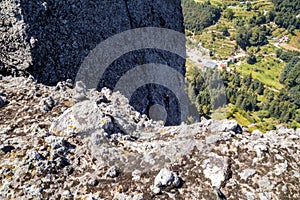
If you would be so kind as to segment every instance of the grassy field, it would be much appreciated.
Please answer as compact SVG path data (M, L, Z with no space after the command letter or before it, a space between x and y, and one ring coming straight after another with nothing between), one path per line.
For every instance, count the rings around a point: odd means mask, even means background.
M273 88L277 89L281 89L283 86L279 82L280 76L284 68L285 63L283 63L276 58L275 58L271 56L267 56L262 58L261 59L258 63L251 65L244 62L239 65L241 66L236 67L237 71L241 73L242 75L246 75L251 73L253 77L257 79L266 85Z
M291 36L291 39L289 43L290 45L298 49L299 51L300 47L300 32L299 30L295 30L294 33L295 34Z
M293 34L289 34L289 38L290 38L289 42L285 44L283 44L283 48L285 48L289 50L296 51L300 51L300 32L299 30L295 30Z
M267 11L273 10L271 9L274 7L272 3L273 2L271 2L268 0L258 0L260 1L255 1L251 3L252 7L255 9L257 9L262 12Z

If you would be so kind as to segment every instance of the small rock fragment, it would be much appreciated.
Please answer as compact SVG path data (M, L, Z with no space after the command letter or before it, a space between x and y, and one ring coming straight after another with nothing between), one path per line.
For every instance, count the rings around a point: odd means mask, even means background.
M243 170L240 174L239 172L239 177L240 175L241 179L246 180L250 177L254 175L255 173L256 175L256 170L254 169L247 169Z
M72 194L69 190L65 190L63 193L63 196L67 197L71 197L72 195Z
M115 166L111 166L113 167L110 167L106 173L106 178L107 176L113 178L114 178L118 176L119 175L119 171L117 167Z
M231 171L230 166L230 161L228 157L223 157L212 153L209 158L203 161L202 165L201 165L204 170L203 171L205 177L211 180L212 186L216 187L218 190L225 182L227 178L228 180Z
M222 120L218 121L213 121L210 126L212 132L228 132L232 131L237 134L238 134L242 133L242 129L240 125L239 125L237 121L233 120Z
M132 173L133 180L138 181L141 179L141 171L139 170L134 170Z
M288 166L288 161L287 163L286 159L284 163L280 163L275 165L275 170L274 171L275 175L279 176L280 175L286 171Z
M155 186L151 186L150 188L153 193L156 194L160 194L161 193L161 189L159 187Z
M55 104L55 102L51 96L50 96L46 98L43 98L40 103L41 107L41 111L43 112L47 112L51 111Z
M165 186L171 186L171 185L175 187L179 187L181 183L180 177L175 173L170 171L165 168L162 168L159 173L156 177L154 181L154 186L158 187Z
M261 180L258 181L258 186L259 184L260 191L271 191L273 188L274 187L270 182L268 177L264 176Z
M83 82L79 81L80 82L76 82L73 96L73 100L75 103L83 101L88 100L86 87Z
M251 137L253 139L258 139L262 137L263 136L262 132L258 130L254 130L253 132L252 130Z
M90 182L90 185L95 186L97 186L99 183L100 182L96 179L92 179Z

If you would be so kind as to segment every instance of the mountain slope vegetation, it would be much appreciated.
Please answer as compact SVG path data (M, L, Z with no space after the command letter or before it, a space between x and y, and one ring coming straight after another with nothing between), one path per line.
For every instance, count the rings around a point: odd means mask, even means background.
M292 128L300 127L300 66L299 62L300 48L300 31L299 27L300 13L300 2L288 0L281 1L277 0L237 1L204 1L200 0L193 2L185 0L182 4L184 12L187 36L188 48L201 50L201 48L209 51L209 59L213 60L222 76L226 90L227 110L227 118L237 119L242 124L252 129L258 128L264 131L275 129L277 124L285 124ZM187 67L189 85L187 88L191 98L201 115L209 117L212 112L211 102L205 98L206 94L204 75L200 75L206 65L200 62L191 62L188 58ZM195 13L200 12L206 5L215 6L220 12L220 16L211 23L198 25L198 29L191 25L201 21ZM234 62L226 62L230 59Z

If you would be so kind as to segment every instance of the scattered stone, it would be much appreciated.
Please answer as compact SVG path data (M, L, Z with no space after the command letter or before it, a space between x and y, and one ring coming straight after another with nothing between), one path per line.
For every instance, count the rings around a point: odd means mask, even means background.
M268 177L264 176L263 178L262 176L262 179L258 181L258 186L259 184L260 191L264 192L267 191L271 191L274 187L270 182Z
M226 141L230 140L231 137L235 135L236 134L232 131L228 132L224 132L222 135L222 139Z
M284 127L280 127L278 130L278 135L289 135L289 134L293 135L295 131L294 129L288 129Z
M212 135L206 136L205 142L207 143L205 144L212 144L217 142L221 140L221 136L217 134Z
M43 98L40 103L42 112L47 112L51 111L54 106L55 106L55 102L51 96L50 96L46 98Z
M66 190L63 192L63 196L68 197L72 197L72 193L68 190Z
M97 186L99 183L100 182L96 179L92 179L90 182L90 185L95 186Z
M269 131L261 135L259 132L249 133L245 128L243 134L237 134L233 131L211 132L212 120L188 125L165 127L151 120L137 112L128 104L128 100L119 93L113 93L107 89L100 92L93 90L86 90L88 100L72 104L72 97L74 90L61 83L65 90L52 91L54 87L43 86L30 79L21 77L16 78L4 76L0 83L0 97L10 98L10 103L6 106L2 107L0 113L0 199L17 199L21 198L30 199L34 198L39 199L111 199L118 192L124 199L204 199L221 199L221 191L229 199L271 199L275 198L299 199L300 195L298 183L300 176L298 168L300 157L298 133L287 128L282 135L275 131ZM48 112L41 112L39 104L44 97L52 97L56 105ZM37 88L43 98L33 96ZM221 124L228 124L226 120L213 122ZM212 189L214 185L217 190L213 194ZM172 170L180 174L181 179ZM184 179L184 187L180 187ZM119 168L123 173L118 173ZM153 172L159 172L157 176ZM157 194L162 195L152 197Z
M251 138L255 140L263 137L263 133L262 132L258 130L254 130L253 132L252 130L251 137Z
M176 188L180 186L181 182L181 178L175 173L170 171L165 168L164 168L160 170L160 171L156 177L154 181L154 186L158 187L167 186L172 186L176 187Z
M87 90L85 85L80 81L77 81L75 87L73 97L73 101L76 103L88 100L90 99L87 97Z
M156 194L160 194L161 193L161 189L159 187L155 186L151 186L150 188L153 193Z
M284 163L280 163L275 165L275 168L274 173L278 176L285 172L286 171L288 166L288 163L285 159Z
M143 173L139 170L134 170L132 173L133 180L138 181L140 181L141 177L141 173Z
M258 193L258 196L260 200L271 200L272 198L270 194L266 192L262 193Z
M250 192L247 192L245 193L247 200L255 200L256 196L254 193Z
M116 192L114 195L113 200L140 200L144 199L144 197L142 193L141 194L137 194L132 197L133 196L126 195L122 193Z
M67 79L66 82L66 86L70 88L73 88L73 81L71 79Z
M298 137L300 137L300 128L297 128L295 132Z
M225 184L230 175L231 171L230 166L230 162L229 158L220 156L216 155L218 154L211 153L209 158L203 161L202 165L201 165L203 169L203 174L204 174L206 178L210 179L211 181L212 186L217 188L217 189L221 188L221 186Z
M115 166L113 166L109 168L106 174L106 177L114 178L118 176L120 172L119 171L117 167Z
M298 171L293 170L293 177L298 178L300 178L300 172Z
M262 143L258 143L260 144L256 144L253 149L256 151L258 159L259 158L261 158L263 154L264 153L268 151L268 149L267 145L266 145Z
M239 176L242 177L240 178L246 181L248 178L256 174L256 170L254 169L247 169L243 170L240 174L239 172Z

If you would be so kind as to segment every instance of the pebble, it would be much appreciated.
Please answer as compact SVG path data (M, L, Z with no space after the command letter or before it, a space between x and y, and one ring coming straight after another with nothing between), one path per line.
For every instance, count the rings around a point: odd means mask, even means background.
M256 170L254 169L247 169L243 170L239 175L241 178L241 179L246 180L250 177L254 175L255 173L256 175Z
M7 102L6 98L5 97L1 97L0 95L0 108L4 106Z
M140 181L141 177L141 171L139 170L134 170L132 173L133 180L138 181Z
M118 176L119 175L119 171L117 167L115 166L113 166L109 168L106 174L106 176L111 177L109 178L114 178Z
M161 169L157 176L155 178L154 182L154 186L159 187L165 186L169 186L171 185L175 187L179 187L181 183L180 177L175 173L168 170L169 169L164 168L162 169Z

